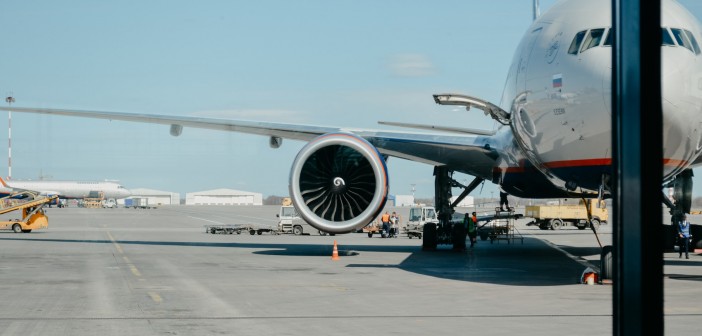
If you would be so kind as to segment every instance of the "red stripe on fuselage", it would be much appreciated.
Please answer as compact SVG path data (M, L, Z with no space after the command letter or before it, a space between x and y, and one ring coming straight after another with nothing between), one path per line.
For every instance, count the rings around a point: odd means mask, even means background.
M608 166L612 164L612 158L597 158L595 159L569 160L561 161L555 161L544 163L545 168L555 169L559 168L580 167L603 166ZM503 168L496 168L497 171L503 171L507 173L519 173L524 172L525 169L523 163L518 166L514 166ZM680 166L687 165L688 161L665 158L662 161L665 166Z

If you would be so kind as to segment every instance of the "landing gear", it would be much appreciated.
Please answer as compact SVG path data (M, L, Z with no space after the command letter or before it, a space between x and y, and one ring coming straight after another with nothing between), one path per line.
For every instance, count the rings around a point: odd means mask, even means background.
M692 199L692 194L693 180L692 182L693 172L691 169L686 169L681 173L670 183L666 186L673 188L673 196L674 202L667 197L664 192L663 201L668 208L671 216L671 223L674 227L682 219L682 215L686 213L690 214ZM666 237L665 236L666 248L673 248L676 236L671 235ZM694 236L695 241L699 239ZM672 232L676 232L674 228Z
M600 280L613 280L613 246L609 245L605 245L602 249L600 260Z
M422 246L423 250L435 250L438 244L453 245L454 250L466 250L466 235L462 220L452 224L452 217L455 211L457 204L485 180L481 178L476 178L467 186L462 185L452 178L453 172L444 166L437 166L434 168L435 184L435 207L438 214L438 223L428 223L424 225L422 237L423 241ZM462 187L464 190L453 203L451 202L452 192L452 187Z

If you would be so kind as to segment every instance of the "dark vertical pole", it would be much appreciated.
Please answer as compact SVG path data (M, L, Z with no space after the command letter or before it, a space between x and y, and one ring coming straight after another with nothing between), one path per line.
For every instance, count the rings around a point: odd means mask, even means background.
M614 315L613 330L615 335L663 335L663 279L662 244L660 243L662 211L662 146L661 53L660 0L613 0L613 26L616 32L613 53L613 102L612 127L614 190L614 292L613 309Z

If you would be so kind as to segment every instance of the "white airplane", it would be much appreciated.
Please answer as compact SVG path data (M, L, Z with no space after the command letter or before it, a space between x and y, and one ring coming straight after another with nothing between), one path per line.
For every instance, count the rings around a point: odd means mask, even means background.
M107 119L170 125L170 133L176 137L187 127L239 132L268 136L272 148L280 148L283 138L308 142L292 163L289 183L290 195L304 219L319 230L334 233L351 232L371 222L384 206L388 191L387 157L394 157L435 165L437 209L445 220L452 214L451 187L462 185L451 178L454 171L476 176L461 196L466 195L484 181L490 181L511 195L528 198L608 197L611 168L611 81L612 27L611 0L561 0L536 19L526 32L514 55L500 104L494 104L470 95L452 94L433 95L438 104L464 106L468 109L479 109L502 125L497 131L482 131L456 126L424 125L390 122L380 124L416 129L420 131L391 131L203 118L127 113L10 107L10 111ZM675 204L667 202L681 211L689 210L691 200L692 168L702 163L702 57L699 43L702 33L698 20L675 0L662 0L662 24L664 151L664 185L673 186L676 191ZM425 246L435 244L435 234L425 234Z
M0 178L0 182L4 188L0 189L0 193L5 194L21 191L32 191L44 196L52 196L56 195L61 199L80 199L92 197L98 197L101 192L105 199L119 199L127 197L131 195L130 191L118 183L110 181L28 181L6 181Z

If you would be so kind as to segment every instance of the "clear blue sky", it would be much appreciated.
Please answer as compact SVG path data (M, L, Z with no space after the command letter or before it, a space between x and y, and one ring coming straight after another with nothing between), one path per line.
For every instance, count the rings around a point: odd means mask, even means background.
M430 94L442 92L468 93L498 103L514 49L531 21L531 0L391 1L366 0L344 1L74 1L68 2L3 0L0 22L4 41L0 65L0 94L13 93L17 106L43 107L185 115L357 127L380 128L376 121L397 121L492 129L495 124L478 110L468 111L435 105ZM50 117L14 113L13 118L13 179L36 179L42 174L55 179L97 180L108 179L119 180L128 188L149 188L183 193L218 188L229 188L287 196L289 167L302 142L285 141L281 149L271 150L265 137L185 128L181 137L170 137L167 126L62 117ZM413 183L418 197L433 196L432 166L391 158L388 163L392 194L409 194ZM0 158L7 139L6 114L0 113ZM702 16L702 1L681 0L698 18ZM473 195L488 198L497 189L489 183ZM0 175L7 176L7 160L0 159ZM696 195L701 196L702 179L696 178ZM542 11L555 1L541 0Z

